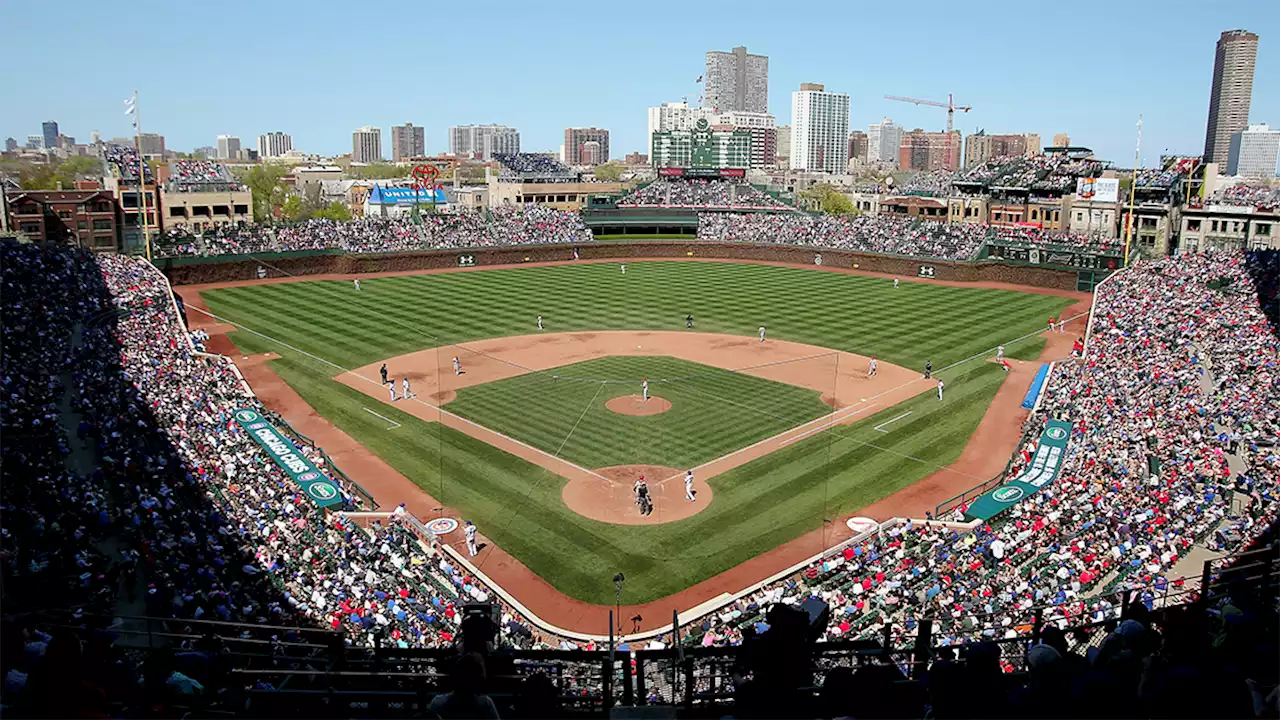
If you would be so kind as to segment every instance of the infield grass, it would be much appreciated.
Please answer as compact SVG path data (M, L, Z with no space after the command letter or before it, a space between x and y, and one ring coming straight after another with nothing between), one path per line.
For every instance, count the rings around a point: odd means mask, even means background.
M678 468L691 468L830 412L817 391L669 357L611 356L460 389L448 410L589 469L628 464L649 464ZM605 408L609 399L639 394L636 378L650 378L650 394L672 402L670 411L652 416L626 416Z
M869 355L912 368L930 359L938 369L1004 344L1013 358L1034 352L1044 341L1009 342L1039 330L1071 301L1053 296L903 282L896 291L889 280L786 267L710 262L629 262L626 277L611 263L362 279L361 293L345 281L306 281L223 289L202 293L212 312L347 369L419 349L466 340L532 332L536 313L544 313L548 331L681 329L685 312L694 313L699 331L752 335L762 323L773 337ZM402 425L394 430L362 409L370 403L366 395L333 380L337 368L260 337L239 331L231 336L244 352L280 352L271 366L316 410L442 502L459 509L501 547L567 595L598 604L613 603L613 573L627 573L626 603L639 603L669 595L852 512L913 483L957 459L1005 377L998 366L975 360L938 373L948 383L945 402L927 392L854 424L819 433L710 480L715 500L705 511L684 520L656 526L619 526L588 520L568 510L559 499L563 478L458 432L383 405L377 410ZM717 421L728 424L759 415L748 424L768 422L768 407L728 407ZM510 397L511 423L523 412L530 424L541 422L515 394ZM540 443L571 443L577 429L556 439L551 432ZM989 478L957 477L959 487L970 487ZM910 410L912 414L877 432L874 427Z

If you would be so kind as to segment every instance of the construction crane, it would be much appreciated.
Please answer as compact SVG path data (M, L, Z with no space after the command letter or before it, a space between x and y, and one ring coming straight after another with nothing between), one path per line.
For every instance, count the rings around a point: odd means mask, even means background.
M954 103L952 94L948 94L948 102L944 103L935 101L896 96L885 96L885 99L935 107L943 108L947 109L947 124L946 129L948 133L952 132L954 112L958 110L966 113L973 108L970 106L958 106Z

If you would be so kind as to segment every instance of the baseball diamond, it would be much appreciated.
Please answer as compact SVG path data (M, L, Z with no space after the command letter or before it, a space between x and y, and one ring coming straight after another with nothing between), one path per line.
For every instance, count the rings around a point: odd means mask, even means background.
M353 474L384 505L403 502L428 520L434 512L474 521L488 542L473 562L543 618L570 628L613 600L613 587L598 579L622 570L630 580L628 603L693 605L710 591L709 580L745 585L760 578L761 558L805 557L848 531L836 518L854 513L888 516L906 503L917 513L994 474L961 458L997 395L1024 393L1035 366L1021 363L1011 377L983 359L1000 343L1011 358L1036 359L1044 348L1043 317L1080 314L1076 296L911 280L903 283L836 270L742 263L629 260L626 275L607 262L365 277L358 295L347 280L322 278L179 288L190 308L204 308L225 323L194 311L192 320L231 334L255 392L289 418L310 417L328 433L340 431L383 461L394 482ZM647 417L622 416L604 408L613 397L639 395L646 377L652 393L671 403L670 411ZM631 483L642 465L670 477L652 477L654 512L643 517L630 506ZM391 400L378 375L385 362L392 382L410 379L415 397ZM937 402L920 370L928 360L948 385L946 402ZM686 500L680 473L695 470L696 500ZM1016 438L1017 411L1000 410L1001 421ZM867 378L871 356L879 360L877 375ZM696 331L684 328L689 312L697 317ZM394 430L365 408L399 423ZM769 330L765 343L754 336L762 324ZM886 434L875 427L898 417Z

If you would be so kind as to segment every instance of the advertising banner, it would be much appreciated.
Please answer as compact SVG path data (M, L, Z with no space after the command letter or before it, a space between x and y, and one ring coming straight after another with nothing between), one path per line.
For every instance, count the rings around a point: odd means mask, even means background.
M1078 178L1076 193L1079 200L1106 203L1114 203L1118 201L1119 193L1119 178Z
M1030 465L1014 479L976 498L966 512L966 518L985 521L1011 507L1024 498L1032 495L1057 479L1067 450L1071 429L1070 423L1050 419L1041 435L1039 445Z
M304 492L311 499L319 506L323 508L341 505L344 501L337 485L304 456L293 443L283 436L254 409L243 408L235 411L234 416L241 427L253 437Z

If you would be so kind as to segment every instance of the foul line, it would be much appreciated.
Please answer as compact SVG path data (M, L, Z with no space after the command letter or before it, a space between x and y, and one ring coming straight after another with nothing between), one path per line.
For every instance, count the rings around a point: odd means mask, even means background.
M883 429L885 426L911 415L913 411L907 411L907 412L883 423L874 427L874 430L883 433L888 433L889 431Z
M402 426L401 424L390 419L366 407L361 408L366 412L367 412L393 425L386 430L392 430Z
M800 440L810 435L827 429L842 422L848 418L877 406L879 403L872 403L849 413L846 417L838 419L833 419L824 424L806 431L781 443L779 447L784 447Z

